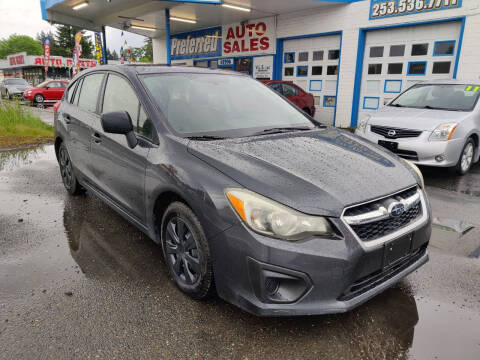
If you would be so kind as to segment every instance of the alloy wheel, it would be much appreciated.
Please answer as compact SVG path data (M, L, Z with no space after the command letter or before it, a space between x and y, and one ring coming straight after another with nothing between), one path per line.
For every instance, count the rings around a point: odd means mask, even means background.
M473 156L473 145L472 143L468 143L465 147L462 154L461 165L461 167L462 171L467 172L470 167L472 162Z
M61 147L59 153L59 162L61 175L65 186L67 189L71 189L71 188L73 184L73 176L72 165L68 154L65 148Z
M169 220L166 229L166 234L165 251L172 270L175 276L186 285L194 285L199 281L201 272L200 259L197 243L191 230L187 224L180 218L176 216Z

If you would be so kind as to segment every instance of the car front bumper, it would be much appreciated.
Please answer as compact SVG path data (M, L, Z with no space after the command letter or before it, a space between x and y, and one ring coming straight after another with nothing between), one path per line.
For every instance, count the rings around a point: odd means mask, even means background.
M235 225L214 238L211 243L214 262L214 271L217 290L220 297L251 313L261 316L280 316L313 315L346 312L358 306L394 284L407 275L428 261L427 247L431 232L430 212L425 220L408 233L400 235L398 240L410 237L410 252L392 265L385 265L386 242L370 248L365 248L340 219L331 220L343 235L343 239L328 239L316 237L304 241L290 242L269 238L252 232L242 224Z
M432 132L424 131L420 136L413 138L389 139L370 131L369 125L364 133L358 130L354 133L378 145L378 140L390 141L398 143L398 150L397 155L410 161L418 165L445 167L455 166L459 160L465 141L464 139L453 139L446 141L429 141L429 137ZM416 158L414 157L416 153Z

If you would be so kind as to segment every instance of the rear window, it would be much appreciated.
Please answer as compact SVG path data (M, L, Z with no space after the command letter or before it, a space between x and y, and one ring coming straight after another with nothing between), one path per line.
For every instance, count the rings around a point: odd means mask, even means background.
M480 84L418 84L407 90L391 103L390 106L403 107L457 111L472 111L480 94Z

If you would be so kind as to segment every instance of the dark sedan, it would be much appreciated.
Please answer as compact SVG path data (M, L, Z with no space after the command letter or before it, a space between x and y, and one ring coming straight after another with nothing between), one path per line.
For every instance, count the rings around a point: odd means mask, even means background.
M76 195L87 190L100 198L162 246L164 257L172 279L181 290L196 299L202 299L215 292L222 298L252 313L271 316L333 313L347 311L376 295L428 261L427 247L431 230L431 217L421 175L415 167L394 155L349 133L316 122L274 92L248 76L227 72L193 68L125 65L107 66L82 72L68 87L55 116L55 147L64 184L69 194Z

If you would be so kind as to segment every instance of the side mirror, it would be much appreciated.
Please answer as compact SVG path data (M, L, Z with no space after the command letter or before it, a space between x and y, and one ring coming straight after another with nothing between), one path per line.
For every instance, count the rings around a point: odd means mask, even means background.
M45 90L49 90L50 87L49 86L45 86Z
M138 140L135 134L134 134L132 122L129 114L125 111L116 111L102 114L101 118L101 122L103 130L107 133L118 134L122 134L126 136L127 142L130 148L134 148L137 144Z

